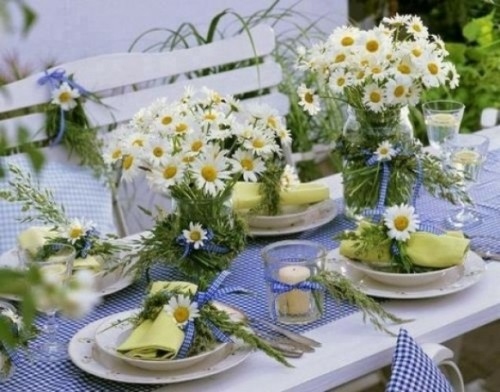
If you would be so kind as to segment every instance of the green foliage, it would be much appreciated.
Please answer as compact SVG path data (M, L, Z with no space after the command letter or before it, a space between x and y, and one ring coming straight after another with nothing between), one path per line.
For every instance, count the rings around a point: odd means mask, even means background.
M13 5L19 9L22 15L22 33L27 34L35 23L37 18L37 16L33 9L27 4L25 0L5 0L0 3L0 28L2 24L6 26L10 31L12 28L11 21L10 6Z

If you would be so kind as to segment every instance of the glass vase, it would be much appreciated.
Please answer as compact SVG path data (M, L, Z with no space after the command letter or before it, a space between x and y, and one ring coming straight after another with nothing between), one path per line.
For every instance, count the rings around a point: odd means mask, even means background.
M373 211L380 203L380 191L383 173L381 161L377 161L375 153L382 143L389 142L399 153L408 145L414 143L413 128L409 118L408 107L378 114L359 110L349 107L348 114L343 130L342 160L343 190L345 214L348 218L358 220L362 219L367 215L367 211ZM412 191L416 177L416 171L406 172L404 176L400 175L399 168L406 165L395 164L396 158L385 161L389 168L389 178L386 196L383 202L385 206L410 202ZM403 154L398 154L397 160L400 164L405 158ZM409 155L407 159L413 159Z

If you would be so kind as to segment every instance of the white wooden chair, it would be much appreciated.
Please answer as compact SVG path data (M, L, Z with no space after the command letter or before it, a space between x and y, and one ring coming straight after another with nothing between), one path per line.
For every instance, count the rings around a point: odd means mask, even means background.
M201 46L164 53L125 53L96 56L60 65L49 70L62 69L69 75L73 75L76 82L89 91L101 97L103 106L89 100L84 104L85 112L95 127L104 127L127 121L140 109L160 97L178 98L187 84L197 88L206 86L223 94L240 95L254 93L254 97L247 100L271 104L282 115L287 113L289 105L288 97L278 92L276 87L282 80L281 68L270 56L276 45L274 31L268 26L258 26L237 36ZM153 195L144 182L139 180L131 184L125 184L121 189L118 198L121 209L128 212L123 217L125 235L151 228L152 220L137 208L138 204L150 209L157 205L168 207L168 203L159 195ZM0 113L7 112L48 102L50 97L49 88L38 86L37 81L43 74L37 74L6 86L4 94L0 94ZM43 140L47 137L43 131L44 114L32 114L1 121L0 125L10 145L15 145L19 126L29 129L34 141ZM224 72L208 72L206 76L191 78L185 77L188 73L192 76L194 72L236 63L245 65L240 67L226 67ZM292 163L292 157L289 150L286 158Z

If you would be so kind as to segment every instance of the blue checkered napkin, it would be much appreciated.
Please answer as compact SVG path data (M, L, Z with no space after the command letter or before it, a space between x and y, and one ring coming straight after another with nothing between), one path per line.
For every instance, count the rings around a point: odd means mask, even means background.
M386 388L386 392L453 392L453 390L443 374L432 360L423 351L408 333L405 329L400 329L397 341L396 349L393 356L391 375L390 380Z
M31 172L33 179L37 179L40 183L41 187L51 189L57 202L64 205L66 214L69 218L85 218L94 222L101 233L116 233L113 218L112 200L111 191L87 168L76 164L51 161L46 162L38 176L32 171L30 162L26 154L18 154L1 158L0 164L5 168L10 164L18 165L25 173ZM15 246L18 234L25 229L34 225L40 225L40 222L20 223L19 218L23 217L20 204L0 200L0 254ZM6 177L0 179L0 189L6 187L9 177L8 172ZM45 153L50 155L50 149Z

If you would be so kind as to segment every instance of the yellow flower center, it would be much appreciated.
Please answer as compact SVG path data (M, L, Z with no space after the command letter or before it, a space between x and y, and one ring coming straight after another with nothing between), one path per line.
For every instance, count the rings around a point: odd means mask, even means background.
M209 121L213 121L216 120L217 116L213 113L206 113L204 116L205 119Z
M413 23L412 28L415 32L421 32L422 30L420 25L418 24L414 24Z
M163 171L163 177L166 179L170 179L174 177L177 173L177 167L175 166L167 166Z
M216 168L210 165L206 166L204 166L201 171L201 174L204 179L209 182L212 182L216 180L217 178L217 172Z
M376 91L374 91L370 93L369 97L371 102L375 103L379 103L380 102L382 98L380 93Z
M161 123L164 125L168 125L173 121L172 117L167 115L168 116L164 116L161 120Z
M252 159L242 159L240 163L244 170L248 171L252 171L254 168L254 163Z
M158 158L162 157L164 154L164 149L158 146L153 149L153 155Z
M124 156L122 164L123 169L128 170L132 167L134 161L134 157L131 155L128 154Z
M198 231L191 231L190 234L190 239L195 242L200 240L202 237L201 238L201 233Z
M380 67L376 66L375 65L372 69L372 73L374 74L378 74L382 72L382 69Z
M277 126L277 121L275 117L271 116L267 118L267 123L269 127L275 129Z
M253 147L256 148L260 148L264 147L265 144L263 140L261 139L254 139L252 143Z
M347 36L343 38L342 37L341 44L343 46L349 46L353 45L354 41L353 37Z
M189 318L189 309L185 307L181 307L179 306L174 310L173 315L177 323L182 323L186 322Z
M411 73L411 69L408 65L404 63L400 63L397 68L400 73L405 74L409 74Z
M70 229L69 234L70 238L75 239L80 238L84 233L83 234L83 229L80 227L74 227Z
M377 52L379 48L379 44L378 41L374 40L370 40L368 41L367 41L365 46L367 50L368 51L372 53Z
M194 156L187 155L183 157L182 161L185 163L189 163L194 161Z
M356 77L358 80L363 79L365 75L364 71L359 71L356 75Z
M181 124L176 125L175 131L178 133L185 133L188 128L187 124L183 123L179 123Z
M422 50L419 48L416 48L412 49L411 53L416 57L420 57L422 54Z
M405 216L397 216L394 220L394 227L399 231L403 231L407 229L409 225L409 221L407 217Z
M335 57L334 62L336 63L340 63L344 61L345 61L346 57L346 55L342 53L340 54L339 54Z
M429 71L432 75L435 75L439 73L439 67L434 63L429 63L427 67Z
M369 61L365 59L366 60L362 60L360 63L361 66L364 67L365 67L369 65Z
M304 96L304 102L305 100L308 104L312 104L314 100L313 96L314 95L309 92L306 92Z
M62 92L59 96L59 101L62 103L66 103L70 101L71 101L72 97L70 93L68 92Z
M394 90L394 96L399 98L403 96L405 92L405 88L402 86L397 86Z
M143 147L144 143L145 142L141 139L135 139L132 143L133 146Z
M191 145L191 150L194 152L198 152L203 146L203 142L199 140L195 140Z
M386 147L381 147L379 150L379 154L382 155L387 155L389 153L389 149Z
M119 149L117 149L113 151L111 156L112 156L113 159L119 159L122 155L122 151Z

